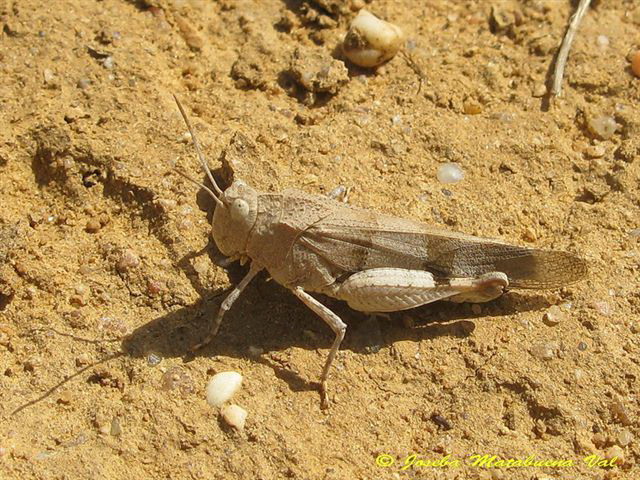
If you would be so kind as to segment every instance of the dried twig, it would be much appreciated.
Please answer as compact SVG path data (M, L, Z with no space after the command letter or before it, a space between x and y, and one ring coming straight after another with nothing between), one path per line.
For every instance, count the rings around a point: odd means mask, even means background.
M552 87L551 92L553 95L558 96L561 94L562 83L564 71L570 48L580 23L592 0L580 0L577 9L572 17L559 51L556 62Z

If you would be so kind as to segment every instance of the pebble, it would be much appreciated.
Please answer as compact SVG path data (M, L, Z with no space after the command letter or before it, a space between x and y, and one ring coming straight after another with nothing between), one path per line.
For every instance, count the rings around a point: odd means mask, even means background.
M615 463L618 466L625 464L625 456L624 451L619 445L614 445L606 450L605 457L608 459L613 459L614 457L618 459Z
M624 429L619 432L618 433L616 438L617 442L621 447L625 447L633 442L634 438L634 436L632 433L625 429Z
M538 84L533 88L532 95L532 96L537 98L544 97L547 93L547 87L543 84Z
M542 360L550 360L555 357L555 353L557 346L555 342L540 342L531 347L529 351L535 357Z
M79 354L75 359L75 362L76 366L81 367L88 365L91 361L91 359L89 355L85 353L81 353L83 354Z
M59 404L68 405L72 402L73 398L73 394L70 391L66 390L68 391L63 391L59 396L57 400L58 405Z
M468 99L463 102L463 110L465 114L470 115L476 115L482 113L482 106L478 101Z
M82 78L77 81L77 87L83 90L87 89L90 86L91 82L88 78Z
M162 359L163 358L159 355L155 353L149 353L146 358L147 364L147 365L152 366L150 367L156 366L161 363Z
M156 202L162 209L164 212L168 212L176 208L177 204L176 200L164 198L159 198ZM190 139L190 134L189 136L189 141Z
M613 117L604 115L602 116L594 117L590 117L587 122L587 126L589 131L594 135L604 140L610 139L614 134L618 127L618 125Z
M156 296L168 290L167 286L165 282L153 279L149 279L147 282L147 294L150 296Z
M43 74L43 80L45 85L50 88L53 88L57 86L57 82L56 77L52 70L48 69L44 69Z
M632 54L631 61L631 69L635 76L640 78L640 50L639 50Z
M184 394L191 394L194 390L194 385L192 379L184 368L175 365L164 373L161 379L161 389L166 391L177 390Z
M380 19L363 8L351 23L350 28L343 41L343 50L346 57L353 63L362 67L374 67L378 66L394 57L402 45L404 38L402 30L397 26Z
M122 253L119 259L116 264L116 268L119 273L124 273L139 266L140 262L140 258L135 251L129 249L125 249Z
M603 448L606 444L607 442L607 438L605 434L601 432L598 432L593 435L591 440L595 447L599 449Z
M248 414L246 410L239 406L234 404L230 404L223 407L220 413L224 421L229 425L239 431L242 431L244 428L246 420Z
M212 406L219 407L229 400L238 391L241 386L243 378L240 373L233 371L227 371L225 372L221 372L215 375L210 379L206 388L206 394L207 402Z
M122 431L121 425L119 419L115 416L112 420L110 427L110 432L109 432L111 436L117 436L121 435Z
M109 56L105 58L104 59L102 62L103 67L109 70L113 69L114 65L114 62L113 57Z
M129 331L128 326L124 320L117 318L108 317L100 317L97 322L97 326L98 330L104 331L110 334L121 336L126 335Z
M437 178L441 183L448 184L452 184L457 183L464 178L464 173L460 166L456 163L445 163L438 168L437 174Z
M596 42L599 47L602 48L606 48L609 46L610 42L609 38L605 35L598 35L596 38Z
M102 227L102 225L99 220L95 219L90 219L92 220L88 220L85 226L85 230L89 233L97 233Z
M543 322L548 326L556 326L564 320L565 315L558 306L554 306L550 307L548 311L544 313L543 318Z
M629 412L625 405L621 401L617 401L612 403L610 407L611 412L616 419L624 426L629 426L633 423L629 414Z

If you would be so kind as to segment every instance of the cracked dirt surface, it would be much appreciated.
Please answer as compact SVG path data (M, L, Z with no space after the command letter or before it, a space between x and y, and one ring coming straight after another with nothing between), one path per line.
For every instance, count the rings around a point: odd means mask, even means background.
M640 80L632 75L627 56L639 47L640 7L628 0L599 1L587 13L569 56L562 99L550 103L543 91L551 63L573 9L567 1L370 1L366 8L403 28L408 39L403 53L375 72L345 64L337 45L363 1L53 0L0 0L0 478L145 478L454 479L633 479L640 460L639 388L640 318L639 268L640 188ZM351 189L348 202L463 232L527 245L576 251L590 261L590 275L584 282L556 291L515 291L480 307L439 303L387 319L368 318L331 299L324 299L348 324L347 336L330 380L332 409L322 412L315 384L333 337L329 329L289 293L262 274L230 310L215 342L194 356L188 349L201 339L227 288L241 278L245 267L224 268L209 235L212 201L172 170L175 164L195 178L204 179L171 93L180 95L216 173L223 178L222 162L263 192L292 187L324 195L340 185ZM234 400L250 412L245 431L233 432L204 401L207 378L224 369L242 372L246 381ZM469 465L472 454L573 461L573 467L481 468ZM456 185L441 185L434 174L443 162L459 162L466 178ZM399 467L414 452L423 460L460 459L461 467ZM601 115L613 117L618 128L609 139L596 138L588 124ZM614 468L588 467L584 457L620 458ZM391 467L375 465L382 453L396 460Z

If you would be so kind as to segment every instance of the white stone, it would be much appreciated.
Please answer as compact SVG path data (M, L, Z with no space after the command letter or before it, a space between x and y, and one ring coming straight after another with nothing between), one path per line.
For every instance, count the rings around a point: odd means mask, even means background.
M221 411L221 415L224 421L229 425L239 431L242 431L244 428L246 420L248 414L246 410L239 406L234 404L230 404L223 407Z
M456 163L445 163L438 168L437 177L440 182L446 184L452 184L456 183L460 181L464 178L464 173L460 166Z
M394 57L400 48L404 39L402 30L397 26L378 18L369 11L362 9L352 22L343 43L343 50L348 59L355 64L364 67L375 67Z
M209 381L206 390L206 394L207 402L212 406L219 407L232 398L232 397L239 389L242 383L243 377L238 372L230 371L225 372L221 372L213 376Z

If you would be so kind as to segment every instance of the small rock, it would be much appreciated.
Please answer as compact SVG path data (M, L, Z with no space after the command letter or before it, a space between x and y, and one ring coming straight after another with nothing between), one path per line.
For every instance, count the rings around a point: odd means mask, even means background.
M542 84L538 84L533 88L532 95L532 96L537 98L544 97L547 93L547 89L546 85Z
M624 429L617 433L617 439L616 437L617 442L621 447L625 447L632 443L634 439L634 435L626 429Z
M605 446L607 442L607 438L605 434L601 432L598 432L593 435L591 440L593 444L594 444L596 448L601 449Z
M158 280L152 279L147 280L147 294L152 297L156 296L168 291L166 283Z
M476 115L482 113L482 105L478 102L474 100L468 99L463 102L463 110L465 114L470 115Z
M140 262L140 258L135 251L129 249L125 249L122 253L119 259L116 264L116 268L119 273L124 273L139 266Z
M206 394L207 402L212 406L219 407L229 400L238 391L241 386L243 378L240 373L232 371L227 371L218 373L211 378L206 388Z
M91 360L88 354L84 353L82 353L76 357L75 362L76 366L81 367L88 365L91 361Z
M617 457L617 461L614 463L618 466L621 466L625 464L625 455L624 451L619 445L614 445L606 450L605 457L610 460Z
M631 417L627 408L622 402L618 401L611 404L610 409L612 414L621 424L625 426L629 426L633 423Z
M246 410L239 406L234 404L230 404L223 407L220 413L224 421L229 425L239 431L242 431L244 428L247 416L248 415Z
M464 178L464 173L461 167L457 163L452 162L441 165L438 169L437 174L437 178L441 183L448 184L452 184L457 183Z
M609 37L605 35L598 35L596 38L596 42L599 47L604 49L608 47L610 43Z
M542 360L550 360L554 358L557 347L556 342L540 342L531 347L529 351L535 357Z
M162 359L163 358L159 355L155 353L149 353L146 357L147 365L151 366L152 367L156 366L161 363Z
M343 42L343 50L346 57L355 64L362 67L374 67L378 66L394 57L402 45L404 37L403 32L398 26L380 19L363 8L353 20Z
M103 59L102 64L104 68L109 70L113 69L114 66L114 62L113 57L109 56L107 56L107 57Z
M178 390L183 394L191 394L194 390L194 384L192 379L186 370L179 366L172 367L164 373L161 379L161 389L167 391Z
M98 219L91 219L86 223L85 230L89 233L97 233L102 227L102 225Z
M76 86L82 90L86 90L91 84L91 83L90 79L86 78L82 78L77 81L77 82Z
M72 402L73 398L73 394L69 391L63 391L59 396L57 402L57 403L65 405L69 405Z
M120 422L118 418L116 417L115 416L112 420L110 427L110 431L109 432L111 436L119 436L122 434L122 430Z
M156 200L157 205L161 207L164 212L169 212L174 209L176 208L177 204L176 200L164 198L160 198ZM189 141L191 141L190 134L189 136Z
M522 236L523 240L524 240L530 243L534 242L537 240L537 236L535 232L531 227L527 227L523 233Z
M543 318L543 322L548 326L556 326L564 320L565 316L564 312L557 306L551 306L548 311L544 313Z
M602 115L604 116L589 117L587 121L587 127L590 133L603 140L609 140L614 134L619 126L613 117Z
M47 88L57 88L58 86L58 82L56 77L52 70L48 69L44 69L43 74L43 81L44 83Z
M320 93L334 95L339 91L341 87L348 83L349 79L348 71L344 63L333 58L323 51L307 48L299 47L295 51L292 57L290 65L289 72L295 79L300 87L307 92L305 103L311 104L315 103L316 95Z
M128 334L129 328L125 321L121 319L117 318L108 317L100 317L97 322L97 326L98 330L106 332L110 334L121 336Z

